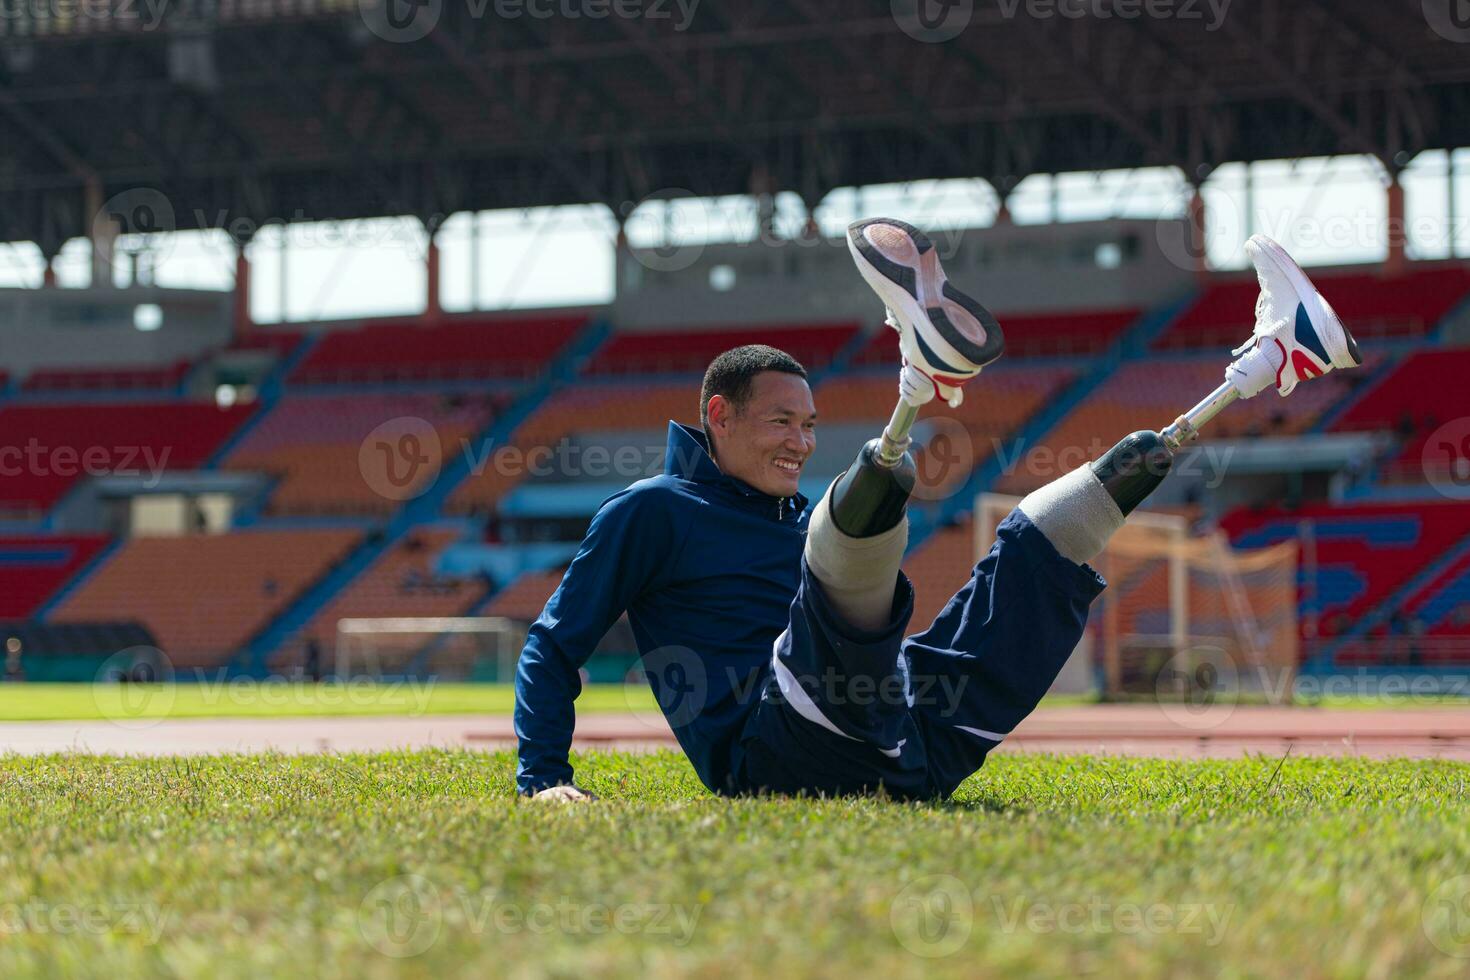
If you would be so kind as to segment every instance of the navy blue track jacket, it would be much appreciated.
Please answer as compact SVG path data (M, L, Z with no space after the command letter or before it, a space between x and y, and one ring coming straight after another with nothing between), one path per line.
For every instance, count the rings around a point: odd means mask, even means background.
M625 610L653 689L681 745L704 784L714 790L729 784L732 750L770 672L773 643L788 625L800 577L807 524L806 497L774 498L720 472L710 455L702 431L670 422L664 475L638 482L604 502L555 594L531 629L517 668L515 728L519 741L518 789L525 794L573 781L568 756L574 728L574 700L582 690L578 670ZM694 689L694 697L669 696L660 683Z

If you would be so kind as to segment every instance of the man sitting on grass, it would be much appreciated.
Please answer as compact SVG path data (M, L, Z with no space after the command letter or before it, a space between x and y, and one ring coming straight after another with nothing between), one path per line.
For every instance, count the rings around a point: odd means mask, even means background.
M1258 236L1248 244L1262 287L1255 329L1217 391L1163 431L1133 433L1100 459L1031 494L1000 524L994 547L931 625L905 638L915 595L900 566L907 541L906 503L915 479L908 433L921 407L937 397L957 408L963 386L1003 353L1002 331L986 309L947 282L930 239L903 222L877 218L852 225L848 244L860 271L885 304L903 354L898 405L881 438L870 441L809 514L797 483L815 445L816 410L803 366L782 351L758 344L724 352L708 366L700 396L700 430L670 422L665 474L637 483L604 502L558 589L529 633L517 670L515 724L519 742L518 788L539 799L586 800L568 761L581 668L615 620L626 610L656 699L702 782L715 793L887 794L909 799L946 798L1039 703L1081 637L1090 605L1106 584L1088 564L1167 472L1175 450L1230 401L1275 387L1284 397L1302 380L1362 363L1353 339L1295 263L1273 242Z

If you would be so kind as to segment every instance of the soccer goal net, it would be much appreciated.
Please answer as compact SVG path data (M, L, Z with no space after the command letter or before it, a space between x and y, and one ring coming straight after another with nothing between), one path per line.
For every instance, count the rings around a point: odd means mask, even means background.
M444 681L481 681L508 682L514 678L515 666L526 636L525 625L500 617L462 617L454 618L358 618L338 620L334 667L341 678L366 676L378 678L434 676Z
M1222 532L1194 536L1183 516L1135 512L1093 564L1110 585L1091 609L1086 641L1102 691L1109 697L1147 696L1195 700L1227 693L1279 703L1289 703L1298 663L1297 546L1293 541L1250 552L1232 549ZM1019 503L1019 498L982 493L976 504L977 554L982 557L992 546L998 524Z

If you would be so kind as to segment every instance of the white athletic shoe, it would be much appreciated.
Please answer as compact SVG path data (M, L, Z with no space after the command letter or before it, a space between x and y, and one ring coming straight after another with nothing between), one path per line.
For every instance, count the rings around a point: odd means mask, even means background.
M957 408L963 401L961 386L1004 353L1004 338L997 321L986 309L947 281L932 242L923 232L905 222L881 218L854 222L848 229L848 247L862 275L888 309L888 324L898 331L904 363L900 387L903 399L920 406L938 397Z
M1261 289L1252 338L1233 352L1239 358L1226 369L1225 378L1247 399L1273 385L1282 397L1289 395L1299 382L1324 375L1335 368L1347 369L1362 365L1362 358L1353 337L1325 299L1294 260L1275 241L1257 234L1244 247L1256 268Z

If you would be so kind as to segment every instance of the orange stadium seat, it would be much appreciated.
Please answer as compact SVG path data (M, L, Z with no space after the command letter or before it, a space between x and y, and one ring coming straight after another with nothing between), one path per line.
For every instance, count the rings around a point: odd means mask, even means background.
M975 534L972 522L967 515L959 523L937 530L904 560L903 567L915 590L915 606L909 629L910 634L925 630L957 591L964 586L980 556L976 556Z
M562 440L577 432L648 431L658 433L658 445L650 450L663 450L662 431L670 419L697 422L698 394L686 381L638 384L584 384L558 392L516 429L509 446L500 447L452 494L446 507L450 513L464 513L490 508L523 481L526 475L525 453L538 449L555 448Z
M359 455L365 439L380 425L399 418L416 418L431 423L438 435L442 462L446 463L489 423L501 400L496 396L420 393L384 393L376 394L295 394L286 396L231 454L224 464L228 469L266 472L278 478L267 509L276 514L376 514L390 512L400 501L380 494L381 483L364 473ZM425 467L423 479L436 471Z
M485 611L484 616L502 617L521 622L531 622L538 618L547 602L560 584L566 569L555 569L544 571L527 572L519 576L493 598Z
M1135 430L1159 430L1222 383L1228 354L1125 363L1020 459L1012 462L996 485L999 492L1018 494L1028 492L1105 453L1120 439ZM1289 409L1273 390L1230 406L1204 430L1207 438L1216 440L1254 436L1299 435L1312 427L1324 412L1339 402L1383 362L1382 356L1369 354L1363 367L1353 372L1336 372L1298 387L1292 395Z
M1103 311L1067 311L995 315L1005 334L1007 357L1072 356L1095 354L1103 351L1140 317L1141 311L1134 309ZM883 326L876 329L868 343L852 359L853 366L899 365L898 334L891 329Z
M450 617L464 615L478 603L486 591L485 582L475 579L443 578L435 576L433 566L438 555L461 536L458 531L419 528L411 531L319 612L299 634L282 645L286 649L312 636L328 648L335 641L337 620L352 618L401 617Z
M360 538L356 530L315 529L307 530L259 530L202 536L133 538L71 594L50 618L57 623L138 621L147 628L177 667L218 665L233 657L301 592L346 556Z

